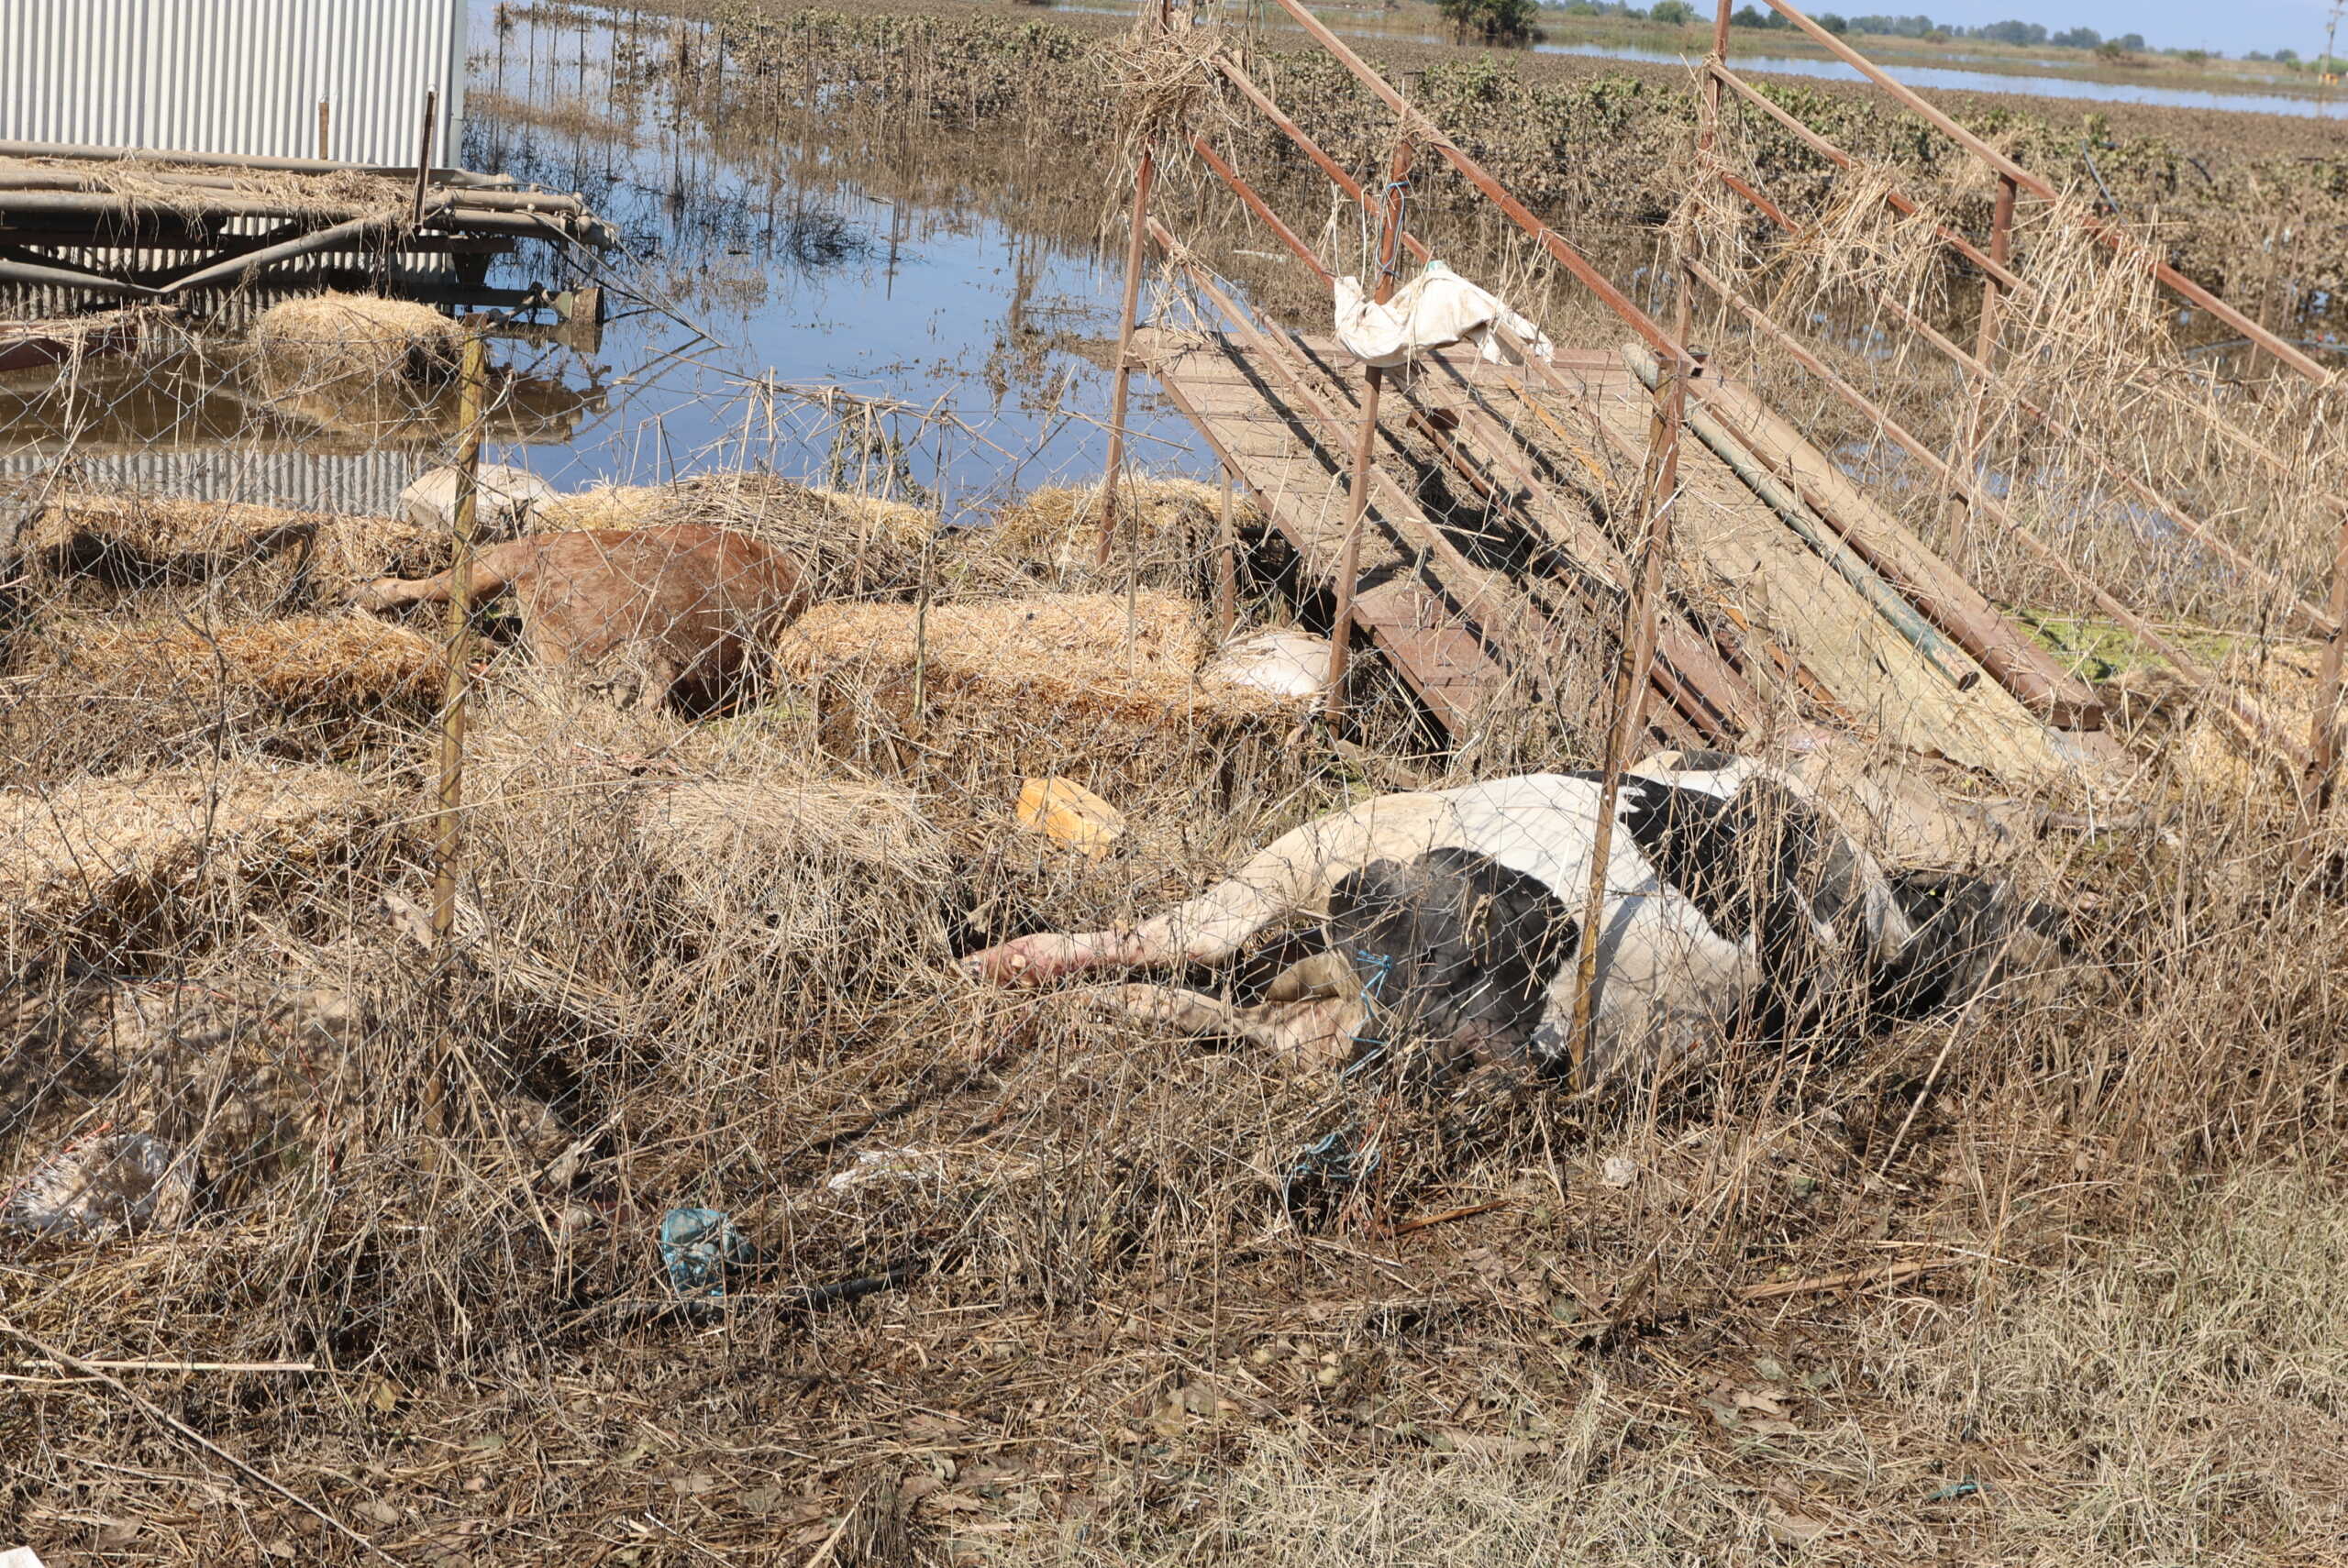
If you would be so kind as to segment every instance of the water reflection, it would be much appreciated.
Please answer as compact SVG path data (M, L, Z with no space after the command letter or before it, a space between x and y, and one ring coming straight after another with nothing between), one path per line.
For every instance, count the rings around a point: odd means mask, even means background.
M908 479L958 507L1003 485L1097 472L1110 390L1102 342L1115 333L1119 260L1091 239L1038 236L985 212L975 182L911 178L875 187L881 167L814 134L799 140L716 137L681 113L625 24L551 28L526 22L478 41L473 77L491 85L468 121L464 161L582 194L620 230L627 257L604 278L612 312L595 366L614 388L609 408L561 438L532 443L526 460L560 487L612 479L648 481L703 468L763 462L793 473L828 458L837 422L796 394L814 386L961 420L893 418ZM1187 423L1137 394L1135 455L1147 465L1196 468ZM500 261L492 281L543 264L520 258Z

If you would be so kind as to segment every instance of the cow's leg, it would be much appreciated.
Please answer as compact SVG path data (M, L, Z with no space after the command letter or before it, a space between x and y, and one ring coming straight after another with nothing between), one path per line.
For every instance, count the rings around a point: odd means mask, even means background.
M359 608L380 612L423 602L447 602L452 596L452 572L444 572L429 578L413 580L386 577L355 588L351 601ZM504 591L538 555L540 541L524 538L478 552L472 558L471 593L475 601L484 600Z
M1099 988L1092 995L1103 1009L1132 1019L1162 1024L1187 1034L1228 1036L1261 1045L1302 1068L1325 1068L1340 1065L1350 1053L1365 1017L1358 995L1324 997L1311 1000L1268 1003L1244 1009L1202 992L1153 984L1121 984Z
M1252 934L1324 901L1334 883L1378 853L1422 853L1441 829L1432 815L1444 802L1428 796L1393 796L1368 801L1346 812L1312 822L1273 842L1230 878L1134 928L1069 933L1038 933L1015 939L964 958L963 968L974 977L1002 983L1040 983L1088 970L1135 967L1181 961L1212 962L1235 954Z

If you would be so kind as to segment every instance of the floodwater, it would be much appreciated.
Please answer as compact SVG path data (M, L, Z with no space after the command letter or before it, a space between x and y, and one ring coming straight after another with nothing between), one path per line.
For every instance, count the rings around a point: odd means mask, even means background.
M2109 83L2058 76L2034 76L1902 64L1888 68L1888 73L1908 86L1926 90L1962 90L2152 105L2320 116L2338 116L2343 107L2339 101L2269 94L2230 94L2129 83ZM1738 72L1783 74L1842 81L1866 81L1861 72L1841 60L1756 55L1733 50L1730 61ZM1701 61L1700 50L1679 53L1634 48L1545 42L1533 46L1537 52L1568 53L1696 67Z
M463 162L583 194L625 238L601 270L610 319L593 356L548 349L535 370L591 377L604 388L603 408L559 440L525 447L515 458L565 490L598 481L652 482L706 469L763 464L793 477L938 501L953 514L1013 488L1097 480L1103 456L1124 259L1095 240L1069 241L1020 231L983 211L980 200L883 198L867 186L847 153L819 144L721 148L654 83L613 83L629 61L629 39L611 28L524 24L477 39ZM1136 378L1130 423L1135 461L1155 469L1202 472L1189 426ZM531 245L494 266L493 284L543 281L547 252ZM538 113L555 103L620 109L620 125ZM529 101L534 112L500 118L499 99Z
M2224 93L2132 83L2110 83L2057 75L2012 74L1899 63L1886 68L1898 81L1918 89L1974 91L2137 105L2333 117L2348 113L2348 101L2338 95L2321 98L2267 93ZM1747 53L1732 41L1731 61L1739 72L1781 74L1840 81L1866 81L1860 72L1842 60ZM1702 59L1702 44L1692 42L1685 51L1546 39L1532 46L1534 52L1575 55L1696 68ZM1397 39L1431 45L1451 41L1435 34L1351 26L1344 17L1331 16L1322 19L1336 32L1371 39ZM1130 6L1059 4L1054 9L1101 15L1130 15ZM1285 16L1257 14L1251 24L1301 32Z

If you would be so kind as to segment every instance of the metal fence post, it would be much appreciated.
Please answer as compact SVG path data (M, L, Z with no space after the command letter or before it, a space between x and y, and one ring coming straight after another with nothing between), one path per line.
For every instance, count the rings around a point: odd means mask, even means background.
M1352 459L1345 533L1341 541L1335 578L1335 600L1324 711L1334 719L1345 707L1343 684L1348 666L1351 624L1371 473L1376 458L1376 445L1382 371L1375 365L1367 367L1361 412ZM1381 305L1391 298L1405 216L1404 204L1413 149L1407 125L1398 140L1382 206L1377 274L1371 297Z
M1679 440L1685 420L1686 381L1701 371L1701 360L1660 359L1663 380L1656 392L1650 443L1653 464L1643 501L1645 526L1638 573L1626 603L1602 767L1588 886L1578 940L1577 986L1569 1045L1573 1087L1578 1090L1589 1088L1588 1066L1592 1040L1598 947L1603 926L1608 867L1622 775L1645 721L1656 649L1664 565L1669 547L1672 508L1677 499Z
M471 609L479 461L485 418L485 337L476 330L464 342L460 371L460 415L462 429L451 522L451 549L445 692L439 717L439 743L434 819L432 928L437 941L445 947L455 921L471 653Z

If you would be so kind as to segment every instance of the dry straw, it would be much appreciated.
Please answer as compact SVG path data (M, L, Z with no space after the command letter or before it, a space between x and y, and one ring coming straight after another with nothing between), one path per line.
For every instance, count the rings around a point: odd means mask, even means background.
M90 573L135 587L205 581L261 563L294 564L327 584L393 575L413 578L440 569L449 547L445 531L423 529L394 519L297 511L272 506L142 494L78 491L57 493L32 517L22 542L34 566L48 571Z
M437 381L454 374L462 334L454 320L418 302L328 292L318 296L283 301L263 313L253 325L251 341L266 374L281 386L318 388L356 384Z
M173 929L301 888L335 862L347 859L383 812L381 800L349 773L325 767L269 767L238 764L214 768L172 768L140 777L87 778L57 787L0 790L0 928L11 969L52 944L122 950L128 932L150 922Z

